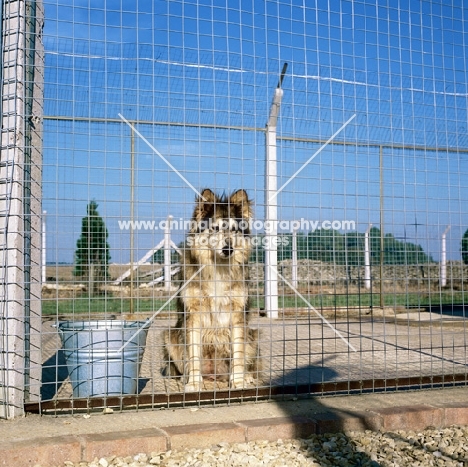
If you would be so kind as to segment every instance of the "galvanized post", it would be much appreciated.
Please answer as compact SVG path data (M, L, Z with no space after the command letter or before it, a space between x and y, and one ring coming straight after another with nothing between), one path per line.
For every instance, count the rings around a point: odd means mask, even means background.
M266 128L266 162L265 185L265 266L265 310L269 318L276 319L278 316L278 289L277 266L277 154L277 121L283 94L281 86L287 67L287 63L284 63L279 82L275 91L270 109L269 119Z
M384 298L384 240L384 198L383 175L383 146L380 145L379 165L380 179L380 308L384 308L385 301Z
M130 227L130 297L129 304L130 308L129 310L130 314L134 314L134 225L134 204L135 176L135 145L134 130L132 126L130 136L130 218L131 222Z

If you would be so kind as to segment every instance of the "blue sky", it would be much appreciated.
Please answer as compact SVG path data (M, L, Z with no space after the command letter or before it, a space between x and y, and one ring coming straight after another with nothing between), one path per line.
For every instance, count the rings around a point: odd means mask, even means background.
M48 261L71 261L88 200L95 198L109 229L112 261L128 261L129 235L118 230L118 220L130 218L130 128L117 120L119 111L125 118L162 124L138 124L138 130L197 188L208 186L220 191L246 188L255 200L257 218L263 218L265 145L262 131L267 121L271 99L283 62L289 62L278 126L278 136L325 141L355 113L356 117L335 140L362 144L358 146L333 145L324 150L278 197L280 218L341 219L355 220L361 233L369 222L379 224L379 144L384 144L385 231L420 244L438 259L440 235L450 223L448 258L459 259L459 239L468 226L465 206L468 200L467 155L456 150L468 148L467 78L468 10L461 0L450 3L411 1L228 1L157 1L45 0L45 124L44 163L44 207L48 212ZM185 218L191 216L194 194L138 137L135 141L136 219L162 220L169 214ZM279 187L320 147L318 143L280 141L278 155ZM161 232L138 232L136 257L161 241ZM390 148L391 144L412 147L451 148L439 151ZM249 129L211 129L210 125L244 127ZM55 116L85 119L81 121L53 120ZM184 232L177 232L176 241L182 239ZM112 119L106 124L95 120Z

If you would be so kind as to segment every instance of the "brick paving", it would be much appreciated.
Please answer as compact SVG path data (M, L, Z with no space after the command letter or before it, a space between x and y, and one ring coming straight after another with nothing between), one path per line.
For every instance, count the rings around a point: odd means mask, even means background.
M0 422L0 435L3 441L0 447L0 466L19 467L38 464L45 467L61 465L66 461L75 463L114 456L133 456L139 453L161 453L169 450L202 449L222 443L248 442L260 440L267 440L307 438L315 434L371 430L376 431L440 429L468 419L468 403L460 401L466 398L466 388L448 389L399 394L397 400L410 405L395 405L395 398L390 394L350 396L328 399L334 403L326 405L324 400L283 403L279 411L290 415L267 416L273 403L253 404L249 411L250 416L256 418L244 419L245 412L236 407L218 407L210 409L203 409L204 413L194 414L187 409L182 409L172 412L169 424L167 417L161 417L161 411L146 411L108 415L93 414L90 418L76 417L37 417ZM191 416L199 418L196 423ZM366 406L365 410L355 408ZM294 415L298 411L304 415Z

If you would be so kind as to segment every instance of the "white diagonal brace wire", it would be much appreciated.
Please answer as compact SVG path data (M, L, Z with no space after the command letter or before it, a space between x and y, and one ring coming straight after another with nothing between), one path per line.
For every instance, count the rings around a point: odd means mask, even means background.
M355 352L357 352L356 348L326 319L322 316L298 290L283 277L280 273L276 271L270 265L270 267L277 275L282 280L304 301L311 310L315 312L326 325L330 327L335 334L348 345L349 348Z
M191 281L202 271L205 265L203 265L174 293L152 316L152 317L147 320L144 326L137 330L124 344L121 348L111 352L119 353L129 344L131 340L139 334L150 322L154 320L154 319L165 307L167 305L185 288L186 288Z
M160 157L189 187L199 196L202 200L207 201L191 183L171 164L152 144L121 114L119 112L118 115L121 119L124 122L152 149L154 153Z
M326 147L356 116L356 113L350 118L322 145L296 172L288 179L288 181L281 186L277 191L270 196L269 201L271 201L278 196L278 195L297 175Z

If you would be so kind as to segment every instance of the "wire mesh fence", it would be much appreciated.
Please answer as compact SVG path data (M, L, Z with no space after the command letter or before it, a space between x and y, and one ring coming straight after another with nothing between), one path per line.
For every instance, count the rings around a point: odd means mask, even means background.
M7 86L20 81L9 76L7 31L13 4L25 9L25 19L37 18L30 6L44 8L44 29L23 28L36 38L33 50L44 51L43 98L36 157L42 157L42 174L31 179L42 188L42 212L21 210L18 218L33 223L11 230L21 236L41 230L41 243L19 248L21 271L39 273L32 296L26 279L5 275L4 287L19 286L18 310L14 317L25 328L7 329L8 306L2 312L3 339L26 340L24 358L29 360L29 341L40 351L26 367L27 379L17 383L27 410L73 410L107 406L169 406L181 404L213 404L286 395L343 393L467 384L465 301L468 255L467 137L466 8L462 3L424 2L303 2L287 0L261 2L171 1L117 3L46 0L39 2L9 2L3 6L2 171L7 169ZM15 219L10 199L24 206L32 196L23 191L1 198L5 220ZM2 352L2 368L13 368L10 355ZM17 179L28 182L26 162ZM3 254L3 271L10 267L11 256ZM41 61L27 64L41 75ZM25 76L25 82L41 83L41 79ZM39 258L30 265L31 250Z

